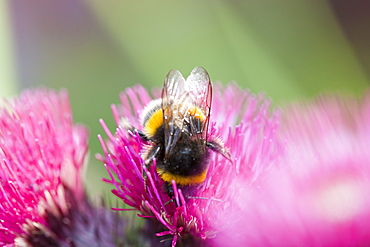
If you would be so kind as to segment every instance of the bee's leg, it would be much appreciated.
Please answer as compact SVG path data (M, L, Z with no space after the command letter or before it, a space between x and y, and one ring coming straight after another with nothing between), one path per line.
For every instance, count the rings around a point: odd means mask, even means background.
M133 133L137 133L140 137L141 139L145 141L149 141L149 140L145 134L143 132L136 128L132 128L134 129L128 130L131 131Z
M169 195L169 196L172 200L174 196L174 191L173 187L171 183L167 183L167 181L163 186L164 192Z
M161 149L160 145L155 147L151 149L148 149L143 152L142 157L144 161L147 168L149 169L149 168L153 162L153 159L155 159L160 151Z
M164 183L163 187L163 191L170 197L170 200L167 201L163 204L165 205L169 204L171 202L175 202L174 195L174 191L173 187L171 183L166 183L168 182Z
M156 147L151 149L144 149L144 151L142 154L142 159L144 160L144 164L146 168L147 171L154 171L152 170L151 169L152 164L153 166L153 161L156 157L158 153L159 151L160 153L161 147L159 146ZM143 168L142 174L145 179L147 178L147 174L145 172ZM155 173L155 168L154 170Z
M141 139L145 141L149 141L149 140L145 134L141 131L133 126L131 124L127 118L121 118L120 125L124 128L128 130L131 134L135 135L137 133L140 137Z
M227 159L231 161L232 161L231 155L229 151L224 145L221 139L215 137L206 142L206 146L212 150L213 151L219 153L225 157Z

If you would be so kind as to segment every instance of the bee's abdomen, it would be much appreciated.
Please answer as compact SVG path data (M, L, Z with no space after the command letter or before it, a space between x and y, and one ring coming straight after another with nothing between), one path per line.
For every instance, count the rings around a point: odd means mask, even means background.
M208 156L206 150L200 143L200 142L188 139L177 144L175 148L171 154L161 165L157 166L157 170L159 174L163 180L170 183L173 180L175 180L177 184L186 185L197 184L203 182L206 176L207 171L208 167Z

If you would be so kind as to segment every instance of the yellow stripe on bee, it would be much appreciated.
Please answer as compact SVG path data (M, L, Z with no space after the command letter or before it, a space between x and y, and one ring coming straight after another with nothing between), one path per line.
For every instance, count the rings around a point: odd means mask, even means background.
M198 175L188 176L175 175L170 173L166 172L163 170L157 168L157 173L160 175L161 179L165 181L166 182L171 183L173 179L176 183L176 184L183 185L194 185L202 183L205 179L207 174L207 171L205 171Z
M161 127L163 124L163 110L160 108L154 112L145 124L144 129L145 134L149 137L153 137L160 126ZM195 106L192 106L188 111L187 113L191 116L196 117L194 118L199 118L201 122L205 121L206 117L201 109Z
M154 112L145 124L144 129L145 134L149 137L150 137L154 136L158 128L162 126L163 124L163 112L161 108L159 108Z

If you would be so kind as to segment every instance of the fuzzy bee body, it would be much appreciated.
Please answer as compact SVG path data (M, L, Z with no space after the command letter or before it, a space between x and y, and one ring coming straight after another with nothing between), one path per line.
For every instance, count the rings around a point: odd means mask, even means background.
M186 81L178 70L172 70L168 73L163 86L161 98L151 101L145 108L141 115L141 120L143 128L142 132L128 125L126 127L132 131L138 132L142 137L148 141L148 145L142 153L142 157L147 165L151 165L155 157L157 172L162 179L170 185L173 179L179 186L194 185L201 183L205 180L207 174L210 152L212 150L218 152L230 160L230 155L221 141L217 138L209 139L207 135L212 97L212 85L210 79L206 70L201 67L195 67Z

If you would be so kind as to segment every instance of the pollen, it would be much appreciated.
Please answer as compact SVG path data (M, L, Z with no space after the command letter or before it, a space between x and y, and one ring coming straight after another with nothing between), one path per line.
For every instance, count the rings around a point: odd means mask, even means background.
M163 124L163 113L161 107L154 112L145 124L144 128L145 134L149 137L153 137L160 126L161 127Z
M191 107L188 111L188 113L191 117L192 116L196 118L198 118L202 121L205 121L205 117L206 118L202 110L199 108L195 106Z

